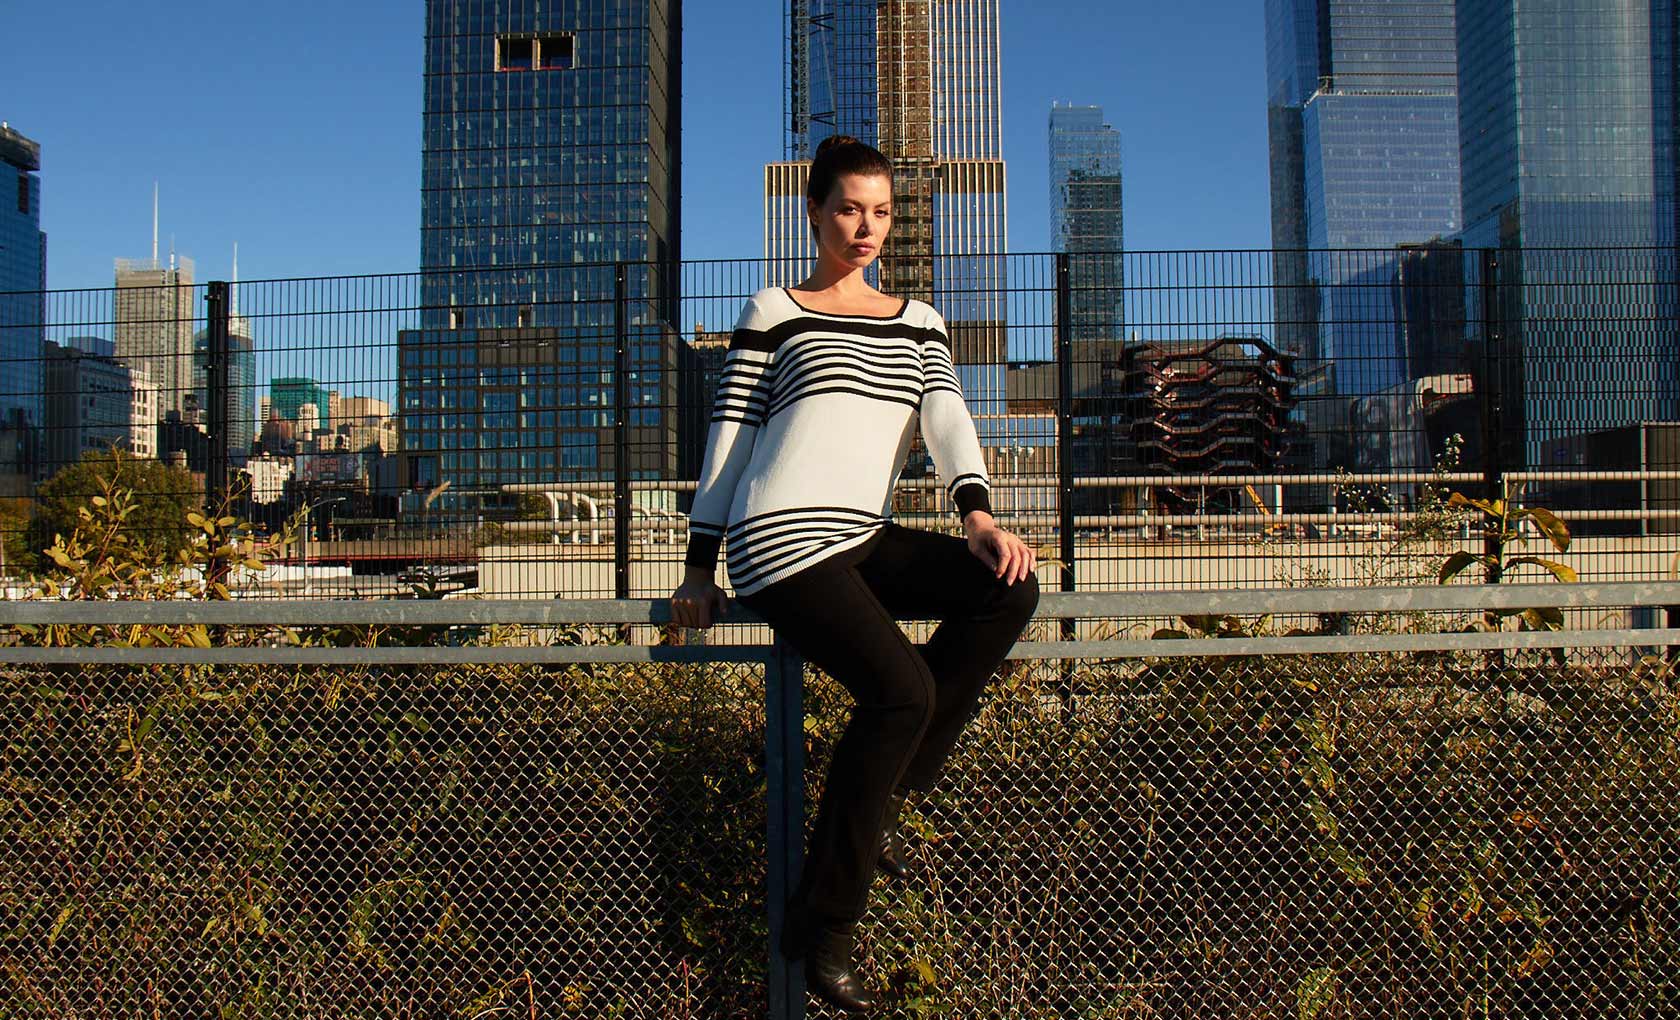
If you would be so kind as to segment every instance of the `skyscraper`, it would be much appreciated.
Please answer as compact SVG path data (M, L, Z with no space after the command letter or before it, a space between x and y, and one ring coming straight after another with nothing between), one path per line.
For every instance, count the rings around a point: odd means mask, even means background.
M42 426L42 367L45 314L46 236L40 229L40 150L38 144L0 121L0 429L14 430L20 442Z
M193 338L200 309L198 289L194 285L195 266L191 259L171 254L166 265L157 258L156 243L150 259L117 259L115 264L114 339L116 358L142 371L157 390L159 422L184 416L191 417L197 410L193 376Z
M1671 420L1677 413L1676 263L1676 6L1672 0L1628 0L1596 4L1567 0L1467 0L1459 5L1458 39L1466 247L1498 248L1504 363L1513 369L1499 380L1509 418L1501 431L1520 440L1506 450L1507 464L1536 467L1574 463L1569 437L1652 420Z
M411 488L453 484L444 505L483 506L507 483L599 477L621 467L636 478L666 477L676 467L676 271L679 214L679 0L605 0L587 5L523 0L490 5L471 0L427 0L422 190L422 327L399 336L399 384L404 480ZM632 463L614 466L612 391L619 325L627 336Z
M1070 254L1070 335L1075 341L1124 339L1123 231L1121 144L1120 133L1104 122L1102 107L1054 104L1049 113L1050 203L1052 248Z
M1266 0L1267 88L1277 332L1282 347L1331 362L1333 392L1346 397L1376 392L1403 381L1407 359L1397 321L1395 285L1399 245L1421 243L1453 234L1460 228L1458 118L1453 0Z
M787 111L788 133L783 162L768 164L765 176L766 283L788 285L803 279L815 251L803 203L808 161L822 139L838 132L878 146L895 165L894 226L876 270L883 291L931 301L947 320L958 370L984 444L988 442L988 422L1004 412L1006 204L1000 132L998 0L790 0Z
M228 453L233 464L242 465L250 455L258 429L256 402L257 392L255 347L249 318L237 314L236 304L229 321L228 342L229 361L228 372ZM203 422L209 422L208 370L210 355L208 330L199 330L194 337L193 380L195 404Z

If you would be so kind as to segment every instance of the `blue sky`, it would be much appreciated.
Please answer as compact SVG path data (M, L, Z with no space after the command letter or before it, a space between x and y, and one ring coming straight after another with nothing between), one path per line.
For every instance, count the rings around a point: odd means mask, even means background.
M226 278L237 241L242 279L413 271L418 265L420 88L423 4L415 0L254 4L179 0L152 6L96 0L69 5L19 4L8 10L6 58L0 65L0 118L43 145L44 228L49 233L49 287L109 287L113 259L150 254L153 180L161 192L162 243L196 260L199 279ZM1123 135L1127 248L1134 250L1264 248L1270 243L1265 141L1263 5L1259 0L1206 0L1197 4L1101 4L1001 0L1003 120L1012 251L1047 249L1047 117L1052 100L1099 104ZM776 0L689 2L684 11L684 257L750 258L761 253L761 164L780 157L782 4Z

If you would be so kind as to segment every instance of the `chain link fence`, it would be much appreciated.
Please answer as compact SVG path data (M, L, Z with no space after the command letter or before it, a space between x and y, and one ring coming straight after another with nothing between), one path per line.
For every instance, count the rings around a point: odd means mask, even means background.
M218 645L250 640L260 605L97 606L12 605L11 647L1 648L0 1013L22 1017L794 1017L807 1009L798 973L769 951L798 850L797 829L849 707L839 686L813 672L799 695L800 664L743 614L718 627L744 644L656 645L659 605L533 603L351 608L296 603L301 648L112 648L160 621L207 629ZM858 952L863 974L889 994L888 1017L1102 1018L1663 1017L1680 1006L1680 696L1668 652L1680 630L1473 634L1429 633L1442 598L1473 606L1479 591L1449 591L1410 605L1388 593L1293 593L1282 605L1304 621L1339 599L1371 624L1342 637L1251 627L1234 638L1149 639L1148 630L1179 608L1162 598L1048 594L938 785L906 818L916 879L877 886ZM390 627L401 609L442 648L323 645L326 624ZM1677 592L1505 588L1502 599L1596 608L1680 598ZM41 622L57 619L104 647L39 648ZM1094 639L1063 641L1054 617L1077 612Z

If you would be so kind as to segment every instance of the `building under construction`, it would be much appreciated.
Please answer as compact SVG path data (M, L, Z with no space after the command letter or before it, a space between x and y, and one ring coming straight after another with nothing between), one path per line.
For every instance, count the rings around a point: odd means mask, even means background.
M804 198L809 160L824 137L844 133L879 147L895 166L894 224L873 281L885 292L930 301L946 318L965 394L978 417L1005 415L1005 176L1001 142L998 0L790 0L785 69L785 160L765 166L766 285L788 285L802 281L815 254Z

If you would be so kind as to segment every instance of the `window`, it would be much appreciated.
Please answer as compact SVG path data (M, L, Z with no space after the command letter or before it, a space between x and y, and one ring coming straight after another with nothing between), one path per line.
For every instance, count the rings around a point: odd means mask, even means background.
M497 55L496 68L500 71L510 71L531 70L535 65L535 48L536 40L532 38L518 38L498 37L497 42Z
M27 173L19 173L18 178L18 197L17 206L20 213L28 214L30 210L30 179Z
M496 45L496 67L497 71L566 70L575 67L575 36L571 33L497 37Z
M574 57L575 37L569 33L559 35L548 35L540 37L538 55L541 69L571 69L574 65Z

